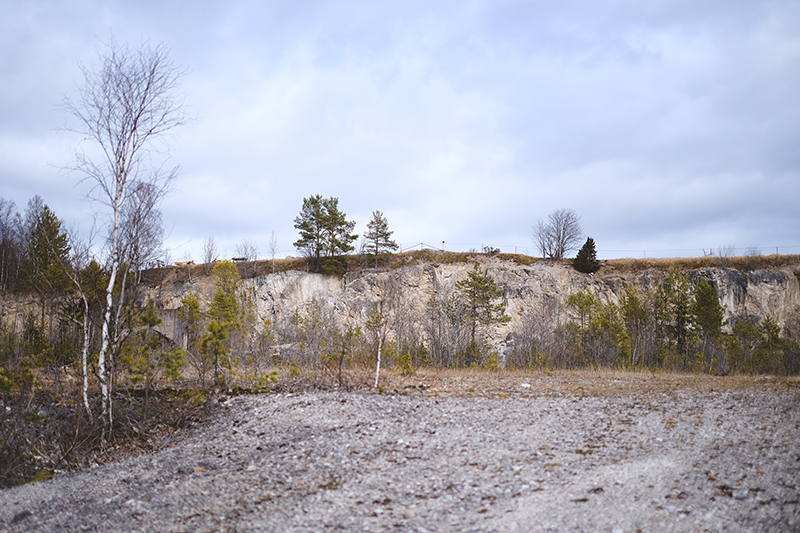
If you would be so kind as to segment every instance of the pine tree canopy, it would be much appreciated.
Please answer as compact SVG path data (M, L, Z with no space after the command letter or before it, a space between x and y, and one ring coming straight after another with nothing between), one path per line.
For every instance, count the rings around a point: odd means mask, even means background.
M332 197L325 199L318 194L304 199L300 215L294 219L294 227L300 232L300 237L293 245L316 263L318 269L321 257L331 257L350 252L355 248L350 244L359 236L351 233L355 227L355 221L347 221L345 213L338 209L338 198Z
M391 250L397 250L399 247L395 241L391 239L393 231L389 230L388 222L381 211L374 211L372 220L367 225L367 231L364 237L366 241L369 254L375 257L376 267L379 256L387 253Z

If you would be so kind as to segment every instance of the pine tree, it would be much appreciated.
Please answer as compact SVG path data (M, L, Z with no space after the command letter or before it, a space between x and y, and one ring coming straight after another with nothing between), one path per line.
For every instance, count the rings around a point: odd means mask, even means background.
M304 199L301 214L295 218L294 227L300 232L300 238L293 245L304 253L311 260L316 271L337 270L335 262L329 259L342 254L346 254L355 248L350 244L359 236L351 233L355 226L355 222L346 220L346 214L338 209L338 198L332 197L325 199L318 194ZM328 259L323 265L322 257Z
M473 269L467 273L469 278L457 282L456 286L466 303L466 313L471 329L471 341L468 350L474 356L478 349L476 334L478 326L488 326L492 324L506 323L511 319L505 315L505 302L494 303L495 299L502 298L503 292L496 285L492 277L487 274L481 273L480 266L476 261Z
M37 292L41 300L41 332L45 330L45 313L48 297L52 300L55 295L66 290L70 286L71 281L67 271L70 249L67 235L61 228L61 222L46 204L40 212L31 231L27 257L23 266L25 274L25 283L24 288Z
M137 333L131 337L133 346L128 347L128 354L122 358L122 363L126 366L134 381L144 380L145 392L143 407L143 419L148 419L150 393L155 387L159 374L164 373L169 379L178 379L182 377L178 371L185 361L184 351L177 346L165 351L160 335L154 329L163 322L157 312L154 301L151 299L136 321Z
M241 278L235 265L228 261L221 261L213 267L212 274L218 276L216 291L207 313L210 320L206 328L208 333L200 339L199 351L206 359L206 364L213 363L216 386L222 384L224 380L221 374L221 367L231 370L233 361L230 355L230 350L226 342L229 338L229 331L241 329L240 310L237 294L241 284Z
M702 357L702 361L698 360L696 362L704 366L710 364L712 368L719 366L719 359L716 358L718 341L722 333L721 328L726 323L724 319L724 308L720 303L716 287L705 279L701 279L693 291L693 299L690 306L690 312L698 331L700 343L698 347L699 353Z
M373 218L367 225L367 231L364 237L367 242L367 248L369 252L375 259L375 267L377 268L379 257L386 254L391 250L397 250L399 245L391 238L393 231L389 230L388 222L381 211L373 211Z
M574 268L580 272L589 274L598 271L600 266L599 262L596 258L596 251L595 244L592 238L588 237L586 242L580 250L573 262Z
M661 341L667 341L670 349L678 359L673 363L682 365L682 370L686 370L689 354L689 349L695 341L696 326L691 307L693 297L690 279L678 266L667 275L664 283L656 290L655 299L655 308L657 324L657 333Z

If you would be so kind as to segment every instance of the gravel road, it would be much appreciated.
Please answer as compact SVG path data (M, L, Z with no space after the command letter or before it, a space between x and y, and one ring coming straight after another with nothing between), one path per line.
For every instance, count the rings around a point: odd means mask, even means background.
M492 531L800 531L800 386L787 380L639 377L511 376L488 381L466 377L412 378L390 394L330 392L281 393L229 398L210 424L186 434L162 451L0 492L0 529L4 531L105 531L201 532L232 531L415 531L419 532Z

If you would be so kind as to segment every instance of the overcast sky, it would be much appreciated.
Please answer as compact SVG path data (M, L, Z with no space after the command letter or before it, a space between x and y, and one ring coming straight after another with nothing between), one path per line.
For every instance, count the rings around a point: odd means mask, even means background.
M189 70L180 87L194 123L174 133L172 156L182 173L162 207L171 260L200 259L203 238L213 236L225 258L235 254L237 244L249 239L266 258L273 230L282 255L300 255L291 245L299 237L292 224L306 196L334 196L362 235L374 209L383 211L403 248L423 243L461 252L486 245L537 256L530 227L558 207L576 210L585 234L596 240L599 257L696 256L720 247L759 247L762 253L800 253L800 3L795 1L466 1L217 1L0 0L0 197L14 201L21 213L32 196L39 194L67 225L87 232L91 223L86 184L63 170L78 139L58 129L68 118L58 106L82 82L81 64L91 67L111 35L123 44L166 43L175 63Z

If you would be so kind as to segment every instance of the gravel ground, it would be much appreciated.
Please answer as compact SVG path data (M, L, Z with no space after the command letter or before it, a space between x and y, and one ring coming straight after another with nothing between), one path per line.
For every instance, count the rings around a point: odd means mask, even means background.
M800 531L800 389L797 382L773 379L561 374L487 377L414 376L385 394L330 392L284 393L230 398L210 424L183 436L159 452L0 492L0 528L4 531L420 531L758 531Z

